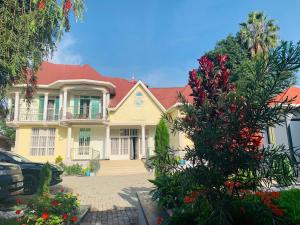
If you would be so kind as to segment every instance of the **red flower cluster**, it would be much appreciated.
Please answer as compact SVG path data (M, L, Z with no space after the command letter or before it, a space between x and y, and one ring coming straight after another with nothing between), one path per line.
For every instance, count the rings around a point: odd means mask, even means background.
M51 203L51 205L56 206L57 206L61 203L59 201L55 200L54 199Z
M240 182L228 181L227 181L224 183L225 187L226 187L230 189L237 188L241 187L241 183Z
M65 221L68 217L68 214L64 213L62 216L62 217Z
M45 9L46 1L47 0L41 0L38 5L38 8L42 10Z
M255 194L261 198L261 202L265 204L269 209L271 209L273 214L277 216L282 216L284 215L284 211L275 205L272 200L274 199L278 199L280 196L280 192L256 192Z
M184 200L184 203L188 204L193 202L200 196L200 192L196 191L192 191L190 195L184 197L183 202Z
M158 224L162 224L164 220L162 217L158 217L156 223Z
M73 216L71 219L72 222L77 222L78 218L77 216Z
M16 204L20 204L23 203L22 199L17 198L16 200Z
M66 0L64 4L64 13L65 15L69 12L72 7L72 1L70 0Z
M41 216L42 219L47 220L49 218L49 214L47 212L43 212Z
M21 214L22 211L21 210L17 210L14 212L18 215Z

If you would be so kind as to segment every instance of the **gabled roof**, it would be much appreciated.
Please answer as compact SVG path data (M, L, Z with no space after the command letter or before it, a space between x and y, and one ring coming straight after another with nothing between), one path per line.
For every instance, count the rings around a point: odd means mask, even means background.
M291 99L295 98L292 102L292 104L296 104L294 105L300 104L300 88L294 86L289 88L281 94L276 97L275 100L275 101L279 102L283 101L287 96L289 98L287 99Z
M48 85L55 82L59 80L81 80L79 79L91 80L109 82L114 85L116 90L114 95L110 102L110 107L115 107L125 96L131 89L135 84L123 78L103 76L103 75L99 73L90 66L88 65L73 65L55 64L47 62L44 62L37 73L38 80L37 85Z

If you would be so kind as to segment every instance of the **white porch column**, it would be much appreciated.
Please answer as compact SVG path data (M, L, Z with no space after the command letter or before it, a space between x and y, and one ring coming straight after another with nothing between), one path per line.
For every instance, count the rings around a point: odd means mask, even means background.
M110 126L108 125L106 125L106 134L105 147L105 151L104 158L109 159L110 159L111 146L110 135Z
M43 112L43 120L46 121L47 119L47 110L48 106L47 108L48 104L48 93L45 93L44 96L44 105L43 109L44 107Z
M14 108L15 106L14 113L14 119L16 122L19 118L19 92L15 92L15 104Z
M63 119L66 119L67 111L67 90L64 90L63 95Z
M108 92L104 91L102 92L103 96L102 94L102 101L103 99L102 105L103 119L106 119L107 115L106 111L107 105L107 97L106 93Z
M62 108L63 94L61 92L59 95L59 105L58 114L58 118L59 120L63 118L60 117L62 116L61 112Z
M67 157L66 155L67 159L67 160L71 160L71 152L72 136L72 128L70 127L66 128L68 129L67 132Z
M145 136L145 125L142 125L141 128L141 140L142 138L141 142L142 154L141 153L140 158L145 157L146 150L145 147L146 149Z

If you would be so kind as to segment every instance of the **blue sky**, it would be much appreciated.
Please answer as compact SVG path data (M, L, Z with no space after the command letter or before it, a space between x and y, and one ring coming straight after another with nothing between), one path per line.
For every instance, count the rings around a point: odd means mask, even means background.
M134 75L137 80L141 80L153 87L172 86L181 86L186 84L188 71L198 66L196 60L204 53L213 48L216 42L225 37L230 33L235 34L239 28L239 23L245 21L249 12L256 10L264 11L269 18L275 18L280 28L280 38L284 40L300 41L300 0L294 0L199 0L86 0L87 10L83 23L76 23L72 20L71 32L64 36L52 59L53 62L71 64L88 64L104 75L123 77L129 79Z

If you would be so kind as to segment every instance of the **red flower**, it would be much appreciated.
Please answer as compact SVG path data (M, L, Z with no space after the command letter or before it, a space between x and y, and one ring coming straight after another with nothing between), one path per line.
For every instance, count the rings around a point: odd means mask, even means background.
M68 214L64 213L62 216L62 217L65 221L68 217Z
M280 192L272 192L270 193L271 197L276 199L280 197Z
M46 0L41 0L38 5L38 8L42 10L45 8Z
M22 203L22 199L17 198L16 200L16 204L21 204Z
M44 218L42 219L47 220L49 218L49 214L47 212L43 212L45 213L42 213L41 218Z
M203 56L199 59L198 59L200 66L201 71L205 74L206 78L208 78L209 73L211 73L214 67L214 63L207 57L209 56L204 55L206 56Z
M21 212L21 210L16 210L15 213L19 215Z
M164 220L162 217L158 217L156 222L158 223L156 224L162 224Z
M283 216L284 215L284 211L283 210L276 207L277 208L272 208L272 211L274 215L279 216Z
M72 222L76 222L78 219L78 217L77 216L73 216L71 219Z
M187 203L191 203L195 200L189 196L185 196L183 201L185 201L183 202L189 204Z
M64 6L64 14L66 15L68 13L72 6L72 4L71 0L66 0Z
M28 225L25 223L21 224L24 225Z
M223 66L224 68L225 63L227 62L229 58L228 55L219 55L218 54L217 59L219 62L222 68Z
M59 201L55 200L54 200L50 203L54 206L58 206L59 205Z

